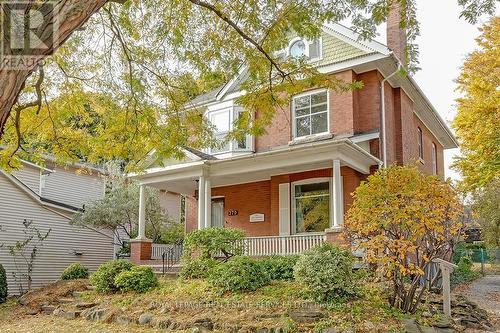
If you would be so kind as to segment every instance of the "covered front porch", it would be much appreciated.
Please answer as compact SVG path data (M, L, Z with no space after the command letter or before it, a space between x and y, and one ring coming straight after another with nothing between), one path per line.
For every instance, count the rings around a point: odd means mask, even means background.
M141 195L138 238L132 243L132 259L138 261L160 259L165 250L162 246L152 244L145 238L145 209L144 186L150 186L184 195L186 199L185 215L186 231L211 227L239 228L246 232L245 253L251 256L286 255L299 254L326 241L341 242L344 212L351 201L350 194L380 161L348 139L336 140L332 139L255 154L248 154L220 160L205 159L148 170L145 174L137 177L141 185Z

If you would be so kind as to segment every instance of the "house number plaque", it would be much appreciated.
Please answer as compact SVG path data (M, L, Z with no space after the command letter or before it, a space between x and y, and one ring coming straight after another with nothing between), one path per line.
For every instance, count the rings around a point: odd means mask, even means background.
M228 210L228 216L234 216L238 215L238 211L233 209L229 209L231 210Z
M265 220L265 215L260 213L258 213L250 215L250 222L264 222Z

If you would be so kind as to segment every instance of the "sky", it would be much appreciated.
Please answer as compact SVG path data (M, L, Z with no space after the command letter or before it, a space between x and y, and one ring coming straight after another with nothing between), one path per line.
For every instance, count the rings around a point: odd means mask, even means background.
M416 41L419 46L420 54L419 58L421 70L414 75L415 80L449 126L456 113L455 101L459 94L455 91L456 87L455 79L459 76L461 67L468 54L477 48L475 40L480 34L478 28L487 22L487 18L480 20L477 25L472 25L460 18L460 8L456 0L417 0L418 18L421 25L421 35ZM460 175L456 171L449 169L454 157L459 153L459 149L445 150L445 176L454 179L460 179ZM385 43L385 27L381 27L378 40Z

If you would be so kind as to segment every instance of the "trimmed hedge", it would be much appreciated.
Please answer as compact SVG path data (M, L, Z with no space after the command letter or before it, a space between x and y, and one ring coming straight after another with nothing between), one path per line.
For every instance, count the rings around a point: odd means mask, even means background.
M131 270L134 264L128 261L124 260L113 260L99 266L96 272L91 275L90 280L91 284L96 287L97 291L104 293L110 292L114 292L118 290L117 286L115 284L115 278L120 272Z
M121 272L115 277L114 282L117 289L122 292L130 292L130 291L142 293L150 290L154 288L158 285L158 280L154 272L151 267L147 266L133 266L130 270L126 270Z
M260 260L259 262L263 267L269 276L271 280L289 280L293 279L294 267L298 260L299 256L272 256Z
M354 296L358 294L357 277L353 270L354 259L350 251L346 249L342 249L330 244L325 244L311 249L300 256L294 269L294 276L297 281L306 287L310 295L317 301L332 301L336 299Z
M211 269L221 263L216 260L211 258L205 259L199 258L194 259L183 261L183 265L180 274L181 278L190 279L207 278Z
M6 273L4 268L2 264L0 264L0 304L4 303L6 301L7 295L8 286L7 285Z
M87 279L89 275L88 269L81 264L79 263L75 263L70 265L62 272L61 277L62 280Z
M228 262L218 265L211 269L208 278L210 284L217 289L223 292L229 291L233 292L249 290L253 291L269 283L270 282L270 278L263 265L257 261L246 256L232 257Z

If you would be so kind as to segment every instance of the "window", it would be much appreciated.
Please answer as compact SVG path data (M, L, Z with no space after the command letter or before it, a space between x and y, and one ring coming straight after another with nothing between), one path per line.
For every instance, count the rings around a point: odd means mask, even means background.
M230 130L230 110L226 110L222 111L215 112L210 114L210 120L211 124L215 127L214 132L215 130L215 137L219 146L212 148L211 152L214 153L229 151L230 147L229 146L229 142L225 142L226 137Z
M432 146L432 166L433 174L436 175L438 174L437 155L437 148L435 143L433 141Z
M309 180L306 182L300 182L293 185L293 199L295 218L294 233L314 232L322 232L330 226L330 181L325 179L324 181L317 179L312 182Z
M295 138L316 134L324 133L329 131L328 120L328 92L325 90L320 92L312 93L293 98L292 104L294 121L293 132Z
M423 135L422 131L420 127L417 128L418 134L418 155L421 161L422 159L422 162L424 158L423 147Z
M218 144L217 146L207 150L206 152L211 154L222 153L233 151L247 151L251 149L252 143L252 135L246 135L239 140L227 141L227 136L234 128L234 124L245 110L243 108L235 106L222 110L213 111L208 114L208 118L214 127L214 133Z
M322 55L322 39L320 38L310 41L303 39L299 38L295 38L290 42L288 50L288 56L295 58L300 58L304 57L311 61L317 60L321 59Z

